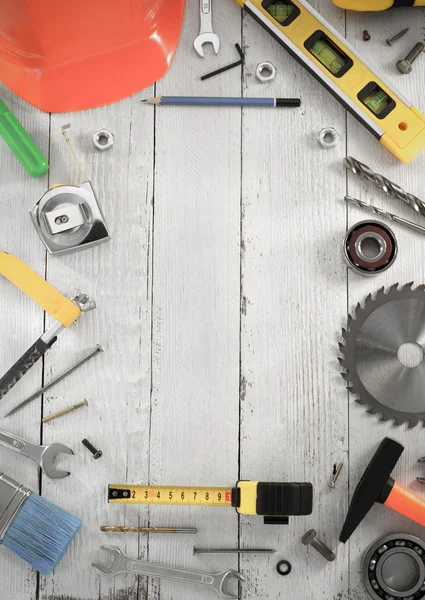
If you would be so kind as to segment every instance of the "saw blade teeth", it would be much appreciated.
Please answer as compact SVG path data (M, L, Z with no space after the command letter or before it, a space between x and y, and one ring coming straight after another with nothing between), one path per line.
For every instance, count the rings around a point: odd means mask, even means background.
M342 328L342 336L346 341L347 337L347 330L344 328Z
M369 293L365 300L365 303L372 301L372 295L373 294Z
M347 328L350 329L351 324L354 319L352 315L350 313L347 318Z
M348 381L349 374L346 372L342 372L340 373L342 377L345 381Z
M376 298L381 297L379 296L385 295L385 287L383 286L377 291L376 296Z
M407 283L406 283L403 288L403 290L410 290L408 289L412 290L413 288L413 286L414 282L412 281Z
M399 288L399 284L398 282L389 287L389 293L397 292Z
M340 341L338 344L340 352L344 354L345 354L345 344L342 344Z
M358 314L362 311L362 307L360 303L357 303L355 310L356 317L357 319Z
M340 366L344 368L345 369L347 369L347 366L345 360L346 360L345 357L338 357L338 360L340 364Z

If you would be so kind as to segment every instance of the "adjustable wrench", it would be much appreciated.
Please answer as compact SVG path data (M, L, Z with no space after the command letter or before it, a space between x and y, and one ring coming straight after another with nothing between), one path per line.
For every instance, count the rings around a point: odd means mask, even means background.
M212 0L200 0L200 28L198 36L194 39L194 48L200 57L204 57L203 44L206 43L212 43L215 54L219 52L220 42L219 37L214 32L212 26Z
M217 574L193 572L132 559L125 554L120 548L113 546L101 546L101 549L110 552L112 561L109 566L105 566L99 563L92 563L92 565L98 573L106 577L113 577L119 574L139 574L195 584L199 584L204 585L215 591L219 596L229 599L238 599L238 595L227 593L224 590L229 579L234 578L238 581L244 581L243 575L234 570L230 570Z
M73 451L65 445L58 443L53 443L46 446L34 444L18 436L4 430L0 428L0 445L25 456L38 463L42 470L49 478L56 479L68 476L70 473L66 471L57 470L53 464L57 454L62 453L73 455Z

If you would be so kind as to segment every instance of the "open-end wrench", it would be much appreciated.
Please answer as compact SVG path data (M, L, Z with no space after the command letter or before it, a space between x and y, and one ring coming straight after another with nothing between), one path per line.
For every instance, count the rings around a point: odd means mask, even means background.
M220 45L220 41L218 36L214 32L212 26L212 0L200 0L200 28L198 36L194 39L194 48L200 57L204 57L203 44L210 43L213 45L214 51L217 55Z
M54 461L58 453L63 453L73 455L73 451L65 445L58 443L53 443L46 446L34 444L18 436L4 430L0 428L0 445L23 455L38 463L42 470L49 478L56 479L68 476L70 473L66 471L57 470L54 465Z
M224 598L231 599L236 599L240 596L236 594L226 593L224 590L229 579L233 578L239 581L244 581L243 575L234 570L230 570L215 574L209 574L189 571L146 562L129 558L120 548L113 546L101 546L101 549L112 553L111 557L112 561L109 566L105 566L99 563L92 563L92 565L98 573L106 577L113 577L119 574L139 574L195 584L199 584L204 585L212 589L219 595Z

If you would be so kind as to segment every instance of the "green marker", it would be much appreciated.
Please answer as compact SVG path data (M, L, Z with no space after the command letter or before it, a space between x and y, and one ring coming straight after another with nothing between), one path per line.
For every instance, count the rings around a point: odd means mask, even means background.
M48 171L49 165L46 159L28 133L17 119L4 103L0 99L0 135L5 141L28 173L33 177L39 177Z

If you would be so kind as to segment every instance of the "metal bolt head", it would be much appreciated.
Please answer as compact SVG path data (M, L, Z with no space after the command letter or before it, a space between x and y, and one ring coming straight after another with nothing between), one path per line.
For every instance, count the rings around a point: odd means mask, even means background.
M317 533L316 530L312 529L311 529L304 534L302 538L302 543L305 545L310 545L316 538Z
M397 61L396 65L399 72L403 74L410 74L412 70L412 66L411 63L404 59Z

